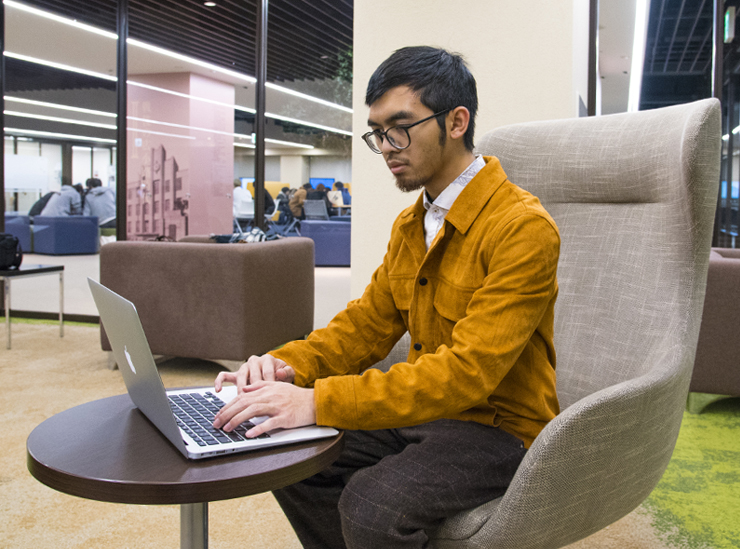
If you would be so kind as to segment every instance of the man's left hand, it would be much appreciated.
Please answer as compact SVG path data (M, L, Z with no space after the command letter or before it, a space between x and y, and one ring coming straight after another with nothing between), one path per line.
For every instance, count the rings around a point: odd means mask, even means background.
M241 393L221 409L215 417L213 426L228 432L231 431L243 422L255 417L268 416L267 420L251 429L246 434L250 439L277 428L294 428L314 424L316 420L316 416L313 389L301 388L288 383L278 382L259 381L243 388Z

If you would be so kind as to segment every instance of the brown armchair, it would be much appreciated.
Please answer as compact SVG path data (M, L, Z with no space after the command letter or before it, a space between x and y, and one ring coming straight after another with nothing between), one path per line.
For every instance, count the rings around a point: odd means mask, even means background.
M740 396L740 249L713 248L710 255L705 301L694 367L689 391L723 395Z
M245 244L209 244L207 238L194 238L189 242L116 242L102 246L100 257L100 283L133 302L138 311L153 354L214 360L232 370L253 354L262 354L291 340L302 338L313 329L314 301L314 249L312 240L300 237L268 242ZM101 325L101 344L104 351L112 349Z

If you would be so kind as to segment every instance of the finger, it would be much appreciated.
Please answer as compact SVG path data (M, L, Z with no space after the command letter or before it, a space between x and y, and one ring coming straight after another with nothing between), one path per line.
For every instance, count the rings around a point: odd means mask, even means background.
M271 416L279 413L279 410L275 407L267 403L256 403L251 405L232 417L228 422L223 425L222 429L228 433L243 423L250 420L255 417L266 416Z
M245 434L247 438L254 438L259 436L265 433L281 427L282 422L280 417L276 416L268 419L253 428L248 430Z
M220 392L223 386L223 382L234 382L235 378L234 374L227 372L220 372L217 377L214 383L214 387L216 392Z
M247 385L249 375L248 377L249 370L248 361L243 363L237 372L236 378L237 378L236 384L238 390Z
M286 364L285 366L281 368L276 371L276 380L282 382L293 383L295 377L295 373L294 369L290 366Z
M249 378L248 382L251 384L263 380L262 366L262 362L261 357L252 356L247 363L249 371Z

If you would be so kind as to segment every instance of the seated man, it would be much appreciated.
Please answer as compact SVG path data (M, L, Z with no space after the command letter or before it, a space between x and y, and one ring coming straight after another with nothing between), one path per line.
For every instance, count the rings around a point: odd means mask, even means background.
M345 448L335 463L316 476L274 492L305 548L406 548L427 546L427 534L445 518L503 495L533 439L560 410L555 389L554 308L558 289L556 279L560 240L557 226L536 198L510 182L496 158L475 156L472 151L477 98L475 81L461 57L430 47L401 48L383 62L370 79L366 96L371 131L362 137L372 151L381 155L402 192L422 191L415 204L402 212L394 222L387 254L361 298L352 302L323 329L261 357L252 357L235 373L220 373L215 382L218 391L226 381L237 384L240 395L221 409L213 425L229 431L252 416L268 416L268 420L247 432L250 438L277 427L289 428L314 423L345 429ZM387 372L368 368L386 356L407 330L413 342L406 361L392 365Z
M87 191L85 197L83 209L84 215L91 216L97 216L100 228L116 228L116 197L115 190L110 187L103 187L101 179L95 178L89 178L86 182Z

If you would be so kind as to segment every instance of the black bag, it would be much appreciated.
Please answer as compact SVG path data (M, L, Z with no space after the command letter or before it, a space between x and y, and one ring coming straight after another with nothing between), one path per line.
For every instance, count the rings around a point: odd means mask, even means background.
M19 267L22 262L22 250L18 238L11 234L1 233L0 236L0 270L7 270L13 267Z

